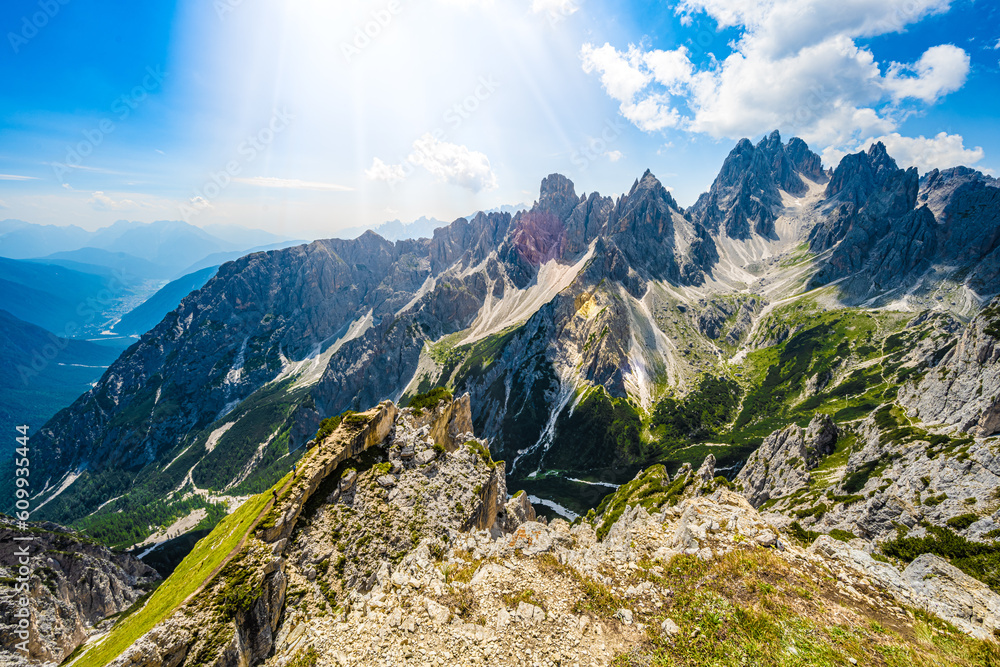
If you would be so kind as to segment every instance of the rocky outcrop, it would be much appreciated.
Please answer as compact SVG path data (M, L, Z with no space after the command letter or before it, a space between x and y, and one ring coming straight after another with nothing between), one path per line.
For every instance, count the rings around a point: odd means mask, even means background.
M397 409L390 401L369 412L351 416L341 427L318 445L317 454L309 458L296 475L289 488L261 526L261 538L264 542L272 543L289 537L304 506L324 481L344 462L360 455L371 447L382 443L394 427Z
M912 588L920 606L972 635L981 639L994 639L1000 627L1000 596L983 583L967 575L938 556L931 554L923 554L910 563L903 572L903 578Z
M995 630L1000 629L1000 596L983 583L967 575L939 557L932 554L923 554L910 563L901 573L892 565L874 560L869 553L827 536L820 536L809 548L809 552L819 555L864 576L888 592L902 604L928 611L973 636L982 639L993 639Z
M760 297L753 296L734 298L721 298L699 301L697 305L697 325L699 330L711 340L722 341L731 346L738 346L750 331L756 317L767 303Z
M387 402L368 412L349 416L303 459L289 488L275 494L275 504L239 553L188 602L143 637L112 663L116 667L156 667L194 664L227 667L262 664L273 652L278 631L285 625L289 591L315 590L327 604L345 607L399 576L399 561L423 567L432 550L439 552L464 532L480 530L502 536L511 521L505 516L506 486L504 468L493 463L485 442L462 430L470 421L468 395L416 412L409 408L401 410ZM533 520L531 504L522 502L517 507Z
M837 529L871 541L895 537L899 528L909 529L912 537L924 535L924 525L946 527L972 539L980 540L1000 522L1000 508L993 492L1000 484L1000 461L992 441L950 436L909 425L899 406L885 405L853 429L856 440L843 467L825 470L821 483L815 484L794 465L789 472L786 458L777 456L783 470L781 494L770 494L770 510L785 515L787 524L796 519L807 529L826 533ZM752 470L742 470L735 483L749 499L762 502L770 484L775 484L778 477L754 460ZM768 441L776 442L782 434L795 432L790 428L769 436ZM962 523L957 526L948 522L962 516Z
M1000 432L1000 324L1000 298L997 298L969 323L944 353L928 366L920 379L909 383L901 389L899 399L913 416L928 424L944 424L956 426L959 430L984 437Z
M500 522L500 527L504 532L513 533L517 528L526 523L535 521L537 517L534 509L528 498L527 494L523 491L519 491L505 505L499 518Z
M160 578L154 570L129 555L115 553L84 536L53 524L28 524L24 530L7 517L0 519L0 576L4 584L0 602L0 641L0 664L22 664L25 654L16 648L19 643L28 648L27 657L34 662L60 663L95 631L104 630L113 623L113 617L127 609L149 590L151 584ZM20 627L17 613L21 608L19 601L23 596L28 602L27 628ZM28 590L18 592L15 586L25 582ZM22 568L31 573L20 583Z
M793 424L768 436L759 449L752 454L734 480L736 487L755 508L772 499L788 495L809 484L810 478L809 471L813 469L828 455L833 452L838 436L838 430L829 415L816 415L805 430Z
M434 442L440 444L450 452L454 451L468 440L474 439L474 427L472 419L471 402L471 396L467 393L454 400L441 401L436 407L420 414L411 413L410 417L416 430L424 426L429 427L429 435Z

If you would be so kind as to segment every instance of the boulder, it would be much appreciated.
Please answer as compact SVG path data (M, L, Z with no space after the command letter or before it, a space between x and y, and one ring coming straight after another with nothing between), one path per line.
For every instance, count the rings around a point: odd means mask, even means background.
M903 572L903 578L920 598L920 605L968 633L980 639L993 639L995 631L1000 630L1000 596L983 583L963 572L938 556L931 554L923 554L913 561Z

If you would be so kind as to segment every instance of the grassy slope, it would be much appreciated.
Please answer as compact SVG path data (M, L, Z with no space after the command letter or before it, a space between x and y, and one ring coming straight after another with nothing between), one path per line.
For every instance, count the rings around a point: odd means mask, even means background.
M708 563L691 556L680 556L667 563L643 563L631 577L633 585L646 580L670 587L674 593L669 604L651 613L639 613L638 620L647 624L647 640L614 660L615 667L697 667L743 665L834 667L852 664L892 667L982 667L1000 665L1000 647L995 643L973 639L937 617L914 608L905 615L891 612L892 604L887 608L864 605L843 596L830 572L817 568L806 569L788 564L772 550L741 547ZM672 638L660 632L659 623L665 615L675 621L681 631Z
M840 667L849 663L892 667L929 666L969 667L1000 664L1000 644L973 639L937 617L915 608L902 613L890 598L872 606L844 596L832 571L812 564L789 563L775 551L744 544L709 562L681 554L668 562L643 561L620 582L621 572L606 572L621 589L648 581L673 591L669 604L653 609L616 596L615 589L583 578L571 568L551 562L551 567L583 583L580 607L610 618L619 607L633 608L637 621L647 625L647 639L611 663L617 667L751 665ZM676 503L691 481L681 478L664 485L665 469L655 465L603 501L597 511L588 516L601 540L628 505L640 505L652 512L665 505ZM665 617L678 624L681 632L671 638L659 630ZM879 599L884 593L866 589L867 594ZM727 484L718 478L713 484Z
M241 506L236 512L222 520L208 536L200 541L174 572L153 594L143 608L115 625L104 639L85 652L72 664L89 667L101 667L111 661L157 624L166 618L186 599L197 590L224 560L227 556L254 527L261 512L271 499L271 492L266 492L253 497ZM279 488L290 478L291 473L274 487Z

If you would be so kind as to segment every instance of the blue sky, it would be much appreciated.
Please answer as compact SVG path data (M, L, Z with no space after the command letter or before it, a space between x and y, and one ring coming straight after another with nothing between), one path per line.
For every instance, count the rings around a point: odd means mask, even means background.
M830 164L880 138L901 164L927 169L965 164L990 172L1000 171L1000 136L995 121L1000 95L1000 16L996 3L966 0L691 0L638 3L591 0L287 0L278 4L228 0L133 3L112 5L91 0L7 0L0 9L0 217L95 228L119 220L186 219L193 224L241 224L301 238L331 236L344 228L427 215L447 220L484 208L533 201L542 176L558 171L575 180L578 192L622 193L648 167L687 205L707 189L735 140L779 129L785 137L800 135Z

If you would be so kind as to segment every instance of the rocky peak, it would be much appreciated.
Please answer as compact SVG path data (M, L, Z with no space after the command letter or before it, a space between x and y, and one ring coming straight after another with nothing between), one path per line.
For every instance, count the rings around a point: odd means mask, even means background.
M918 183L918 174L916 169L901 170L882 142L878 142L869 147L868 151L845 156L835 170L826 191L826 199L861 207L865 206L874 195L891 193L897 190L900 194L898 205L891 207L897 216L913 208L916 198Z
M708 228L734 238L747 239L753 234L770 237L774 235L774 224L781 207L781 190L797 196L808 190L799 173L803 173L813 180L824 180L820 158L800 139L794 138L786 145L782 144L780 132L774 131L755 146L747 139L741 139L727 157L719 174L708 193L704 194L692 208L692 214Z
M439 273L459 263L465 266L470 266L481 262L498 247L511 226L511 217L509 213L488 213L480 212L470 221L460 218L447 227L435 229L430 248L430 256L433 273Z
M553 214L561 220L565 220L581 202L580 198L576 195L573 182L561 174L555 173L544 178L541 184L539 200L533 210L539 212L549 213Z
M809 149L808 144L798 137L792 137L785 148L786 155L793 169L812 180L821 183L828 179L828 173L823 169L821 157Z
M613 240L624 253L632 265L646 268L653 277L677 280L680 276L676 253L674 214L680 217L679 208L674 199L653 174L648 169L641 178L636 181L627 195L619 198L609 216L608 229Z

